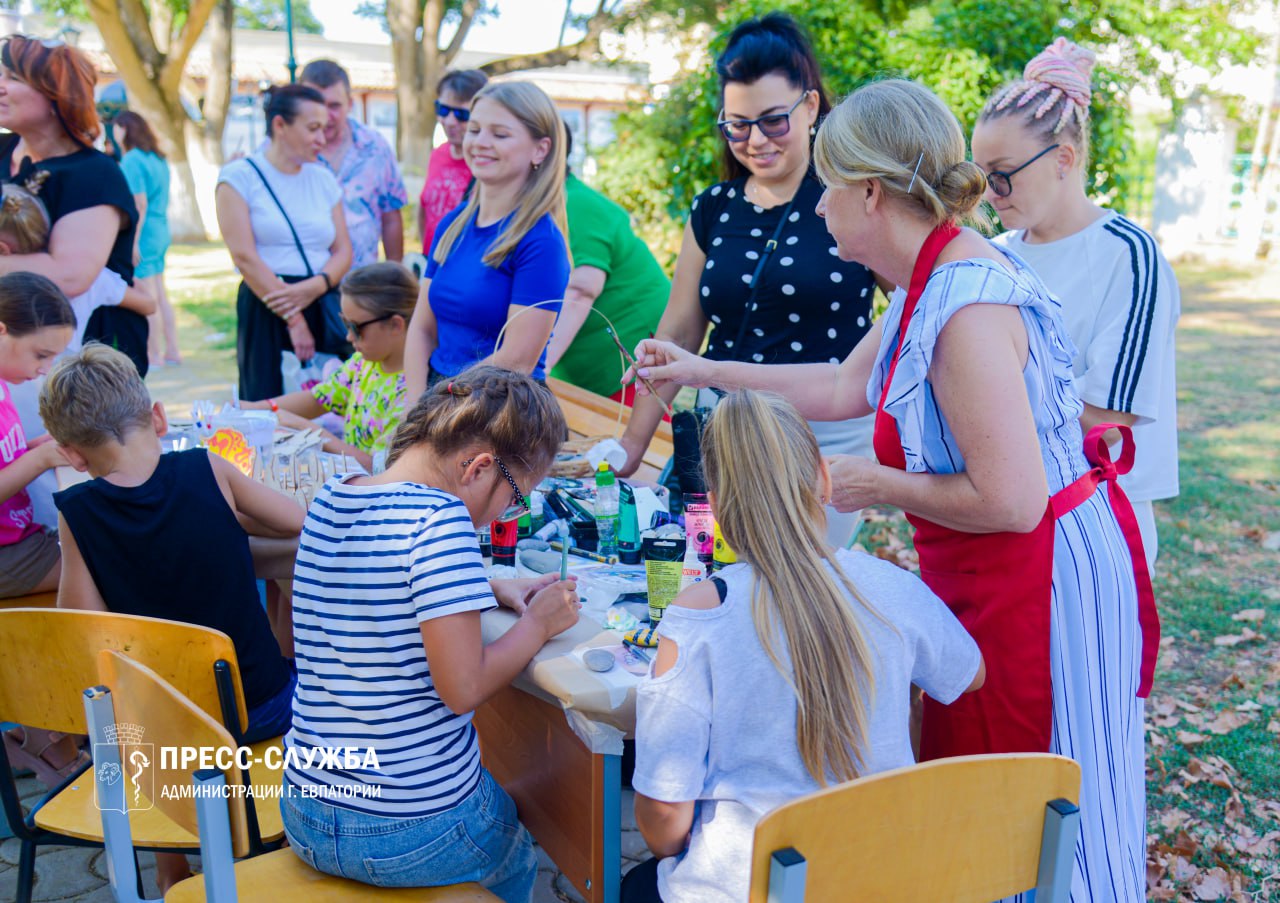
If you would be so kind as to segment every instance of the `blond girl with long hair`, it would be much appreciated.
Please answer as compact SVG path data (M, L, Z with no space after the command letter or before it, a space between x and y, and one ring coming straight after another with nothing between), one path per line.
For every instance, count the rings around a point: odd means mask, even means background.
M703 435L704 466L717 522L741 562L679 594L663 619L652 679L640 688L637 706L636 819L644 838L657 857L627 874L622 903L659 900L746 901L752 830L760 816L787 801L824 786L914 762L908 727L910 685L914 683L943 704L982 684L986 671L978 647L944 605L916 576L865 553L833 549L826 541L824 506L832 494L831 477L812 430L792 405L776 394L743 390L725 396Z
M465 202L439 221L406 344L405 365L407 397L417 397L429 383L454 376L480 361L531 375L538 380L545 378L545 351L570 275L564 191L566 149L564 127L552 101L541 89L528 82L505 82L486 86L473 98L462 151L476 182Z

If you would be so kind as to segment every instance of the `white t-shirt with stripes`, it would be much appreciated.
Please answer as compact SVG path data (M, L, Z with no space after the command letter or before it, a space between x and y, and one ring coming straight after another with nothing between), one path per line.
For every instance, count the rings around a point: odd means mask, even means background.
M293 726L286 736L286 779L334 805L381 816L411 818L441 812L458 804L476 788L481 766L472 713L454 714L442 701L433 682L419 626L430 619L496 607L481 559L474 526L464 504L453 495L423 485L405 482L374 486L347 485L339 475L325 483L309 510L299 544L293 593L293 621L298 683L294 698ZM377 768L337 766L316 757L317 749L356 749L362 761L368 748L376 753ZM378 788L377 797L340 789L362 784ZM314 765L305 768L292 760L311 751Z
M1094 406L1133 414L1138 418L1133 428L1137 454L1133 470L1119 481L1132 501L1150 501L1176 496L1179 491L1177 444L1175 329L1180 313L1180 291L1173 271L1150 234L1114 211L1107 211L1102 217L1075 234L1049 243L1028 243L1022 230L1007 232L993 239L1029 264L1061 304L1063 322L1078 351L1073 370L1079 397Z

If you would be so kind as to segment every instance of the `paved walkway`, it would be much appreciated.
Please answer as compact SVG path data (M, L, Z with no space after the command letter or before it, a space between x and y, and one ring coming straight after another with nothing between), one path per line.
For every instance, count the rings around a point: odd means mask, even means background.
M33 903L49 901L74 901L78 903L113 903L102 849L48 846L39 848L36 859L36 882ZM552 862L539 850L540 867L532 903L582 903L582 899ZM622 802L623 829L622 844L622 867L624 871L648 856L643 840L635 828L632 791L624 791ZM10 838L0 842L0 901L15 900L19 843ZM143 852L140 857L147 898L160 897L154 879L154 856ZM19 779L19 791L28 805L38 799L44 788L32 778Z

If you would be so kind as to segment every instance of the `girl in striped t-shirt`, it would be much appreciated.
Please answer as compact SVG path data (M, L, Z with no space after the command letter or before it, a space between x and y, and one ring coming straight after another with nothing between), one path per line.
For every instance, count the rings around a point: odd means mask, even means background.
M528 377L494 367L476 367L428 391L411 411L392 443L387 471L375 476L338 476L325 483L308 513L299 547L294 586L294 631L298 677L292 729L286 737L284 821L292 850L319 871L382 886L431 886L477 880L506 901L530 901L537 866L529 834L519 823L513 802L482 766L471 714L478 705L513 679L546 641L576 623L580 604L573 583L550 576L531 580L487 581L476 538L476 525L520 514L528 491L545 476L567 430L552 393ZM500 640L486 646L481 640L480 613L502 603L522 614L520 619Z

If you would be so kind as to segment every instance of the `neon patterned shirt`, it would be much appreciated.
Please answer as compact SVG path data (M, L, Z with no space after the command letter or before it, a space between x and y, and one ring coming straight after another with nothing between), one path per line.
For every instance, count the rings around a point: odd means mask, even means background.
M378 132L354 119L348 119L353 141L337 171L321 154L320 161L334 173L343 191L346 223L353 249L352 269L377 262L382 234L381 215L406 206L408 196L393 153L387 142Z
M387 447L404 414L405 381L403 371L388 374L379 363L367 361L357 352L326 380L312 388L313 397L327 410L344 417L345 425L343 440L348 444L370 454Z

